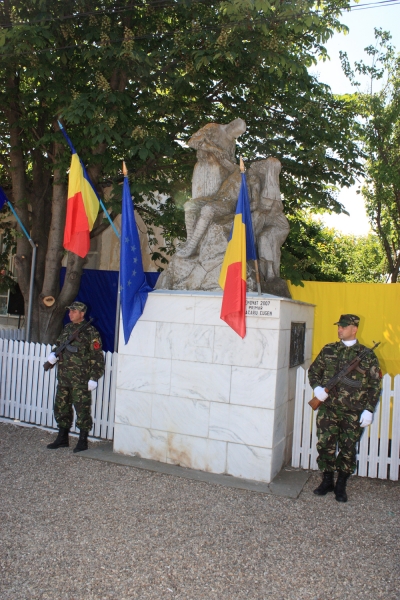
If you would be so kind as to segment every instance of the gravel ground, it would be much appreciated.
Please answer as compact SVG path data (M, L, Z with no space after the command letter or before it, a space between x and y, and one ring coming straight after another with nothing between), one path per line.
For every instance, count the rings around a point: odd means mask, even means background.
M55 437L42 430L0 423L0 528L0 600L58 599L63 600L147 600L170 599L311 600L400 598L399 521L399 483L353 477L348 484L349 501L346 505L335 502L333 493L319 499L311 492L321 478L314 472L298 499L294 500L223 487L117 465L79 458L69 449L47 450L45 445Z

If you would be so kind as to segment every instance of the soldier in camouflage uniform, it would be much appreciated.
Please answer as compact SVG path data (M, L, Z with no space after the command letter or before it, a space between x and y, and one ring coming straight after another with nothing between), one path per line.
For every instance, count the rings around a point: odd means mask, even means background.
M95 327L89 324L63 352L58 363L58 383L54 409L54 414L60 431L55 441L46 447L53 449L69 446L68 434L73 421L73 412L72 408L74 405L77 416L76 424L80 431L79 441L73 452L79 452L88 448L87 436L92 427L91 407L92 392L97 386L97 380L104 374L104 362L101 339L99 333ZM66 325L55 343L57 347L68 339L82 324L87 309L86 305L80 302L75 302L68 306L71 323ZM58 360L53 351L47 359L51 364L55 364Z
M309 369L309 381L316 397L323 402L319 408L317 417L318 455L317 464L323 475L322 483L313 491L317 495L324 495L334 490L336 501L347 502L346 481L356 468L356 444L360 439L365 427L371 424L375 408L380 396L381 374L377 357L373 352L368 353L357 367L336 385L328 394L325 390L326 383L366 347L358 342L356 337L360 318L356 315L345 314L337 321L339 342L328 344L323 348ZM338 478L334 486L334 471L338 471ZM336 445L339 451L336 457Z

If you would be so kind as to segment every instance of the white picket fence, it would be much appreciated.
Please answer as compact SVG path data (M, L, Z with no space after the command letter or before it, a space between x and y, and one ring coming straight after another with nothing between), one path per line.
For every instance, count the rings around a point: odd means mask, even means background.
M53 409L56 387L56 369L45 372L43 366L52 346L5 339L0 339L0 417L16 421L34 424L51 429L57 428L53 413ZM117 354L108 352L105 355L105 375L99 380L97 389L92 394L92 415L94 424L89 436L105 439L113 439L113 434L117 365ZM74 420L71 432L79 432L75 424L76 416L74 412Z
M376 408L372 425L365 431L358 446L357 459L357 472L359 476L384 479L399 480L400 452L400 375L395 376L393 389L392 385L392 378L387 374L383 377L381 398ZM292 455L292 466L307 469L318 470L316 461L317 457L316 414L307 403L313 396L313 391L308 382L308 372L299 366L297 371L294 424Z
M0 339L16 340L25 341L25 329L11 328L10 329L6 328L0 328Z

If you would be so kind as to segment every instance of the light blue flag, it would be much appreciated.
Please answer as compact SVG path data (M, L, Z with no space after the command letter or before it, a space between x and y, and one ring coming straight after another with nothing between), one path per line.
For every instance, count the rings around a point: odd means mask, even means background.
M9 208L12 212L21 228L21 229L29 241L30 239L31 241L31 237L22 223L15 210L11 203L8 199L2 187L0 185L0 210L2 209L5 204L7 204Z
M121 304L125 344L128 343L132 330L140 316L142 315L148 294L152 289L146 282L143 266L141 253L140 242L135 219L133 201L131 197L127 175L124 179L122 197L122 221L120 263L120 284Z

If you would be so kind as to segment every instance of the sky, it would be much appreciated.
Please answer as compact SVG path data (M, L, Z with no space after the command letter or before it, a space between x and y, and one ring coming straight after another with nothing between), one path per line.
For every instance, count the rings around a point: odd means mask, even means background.
M375 43L374 28L380 28L391 33L393 46L400 52L400 1L396 4L390 4L384 1L361 0L358 4L352 4L356 8L350 12L343 13L341 20L349 29L349 34L335 34L326 45L331 60L324 63L322 61L311 71L323 82L329 85L335 94L353 93L355 90L343 73L339 57L339 50L346 51L351 64L358 60L367 58L364 48ZM350 216L325 214L322 219L325 224L347 234L366 235L370 229L361 194L357 194L360 184L348 188L344 188L339 194L338 200L344 205Z

